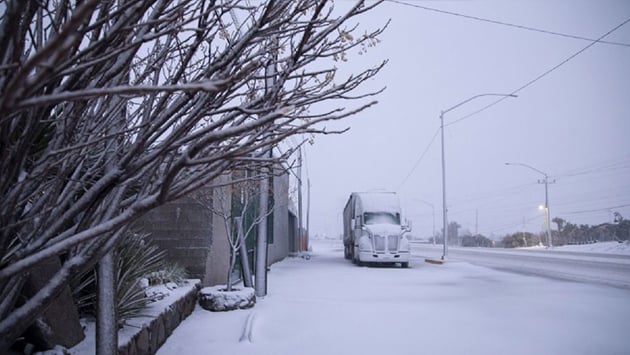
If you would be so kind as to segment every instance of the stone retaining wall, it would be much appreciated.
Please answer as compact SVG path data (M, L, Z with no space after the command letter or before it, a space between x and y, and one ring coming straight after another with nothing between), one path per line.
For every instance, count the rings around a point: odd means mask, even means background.
M200 286L198 282L186 295L175 302L167 309L139 330L126 344L119 346L118 355L153 355L172 333L181 322L192 313L197 302L197 296Z

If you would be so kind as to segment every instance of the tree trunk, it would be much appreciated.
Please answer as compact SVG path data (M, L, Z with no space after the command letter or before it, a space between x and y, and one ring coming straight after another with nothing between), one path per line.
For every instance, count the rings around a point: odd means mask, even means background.
M116 355L118 346L117 341L118 340L116 309L116 272L115 253L113 249L105 255L98 264L97 273L97 283L98 289L96 335L96 355Z
M226 281L226 290L231 292L232 288L232 273L234 269L236 261L236 251L233 246L231 248L230 265L228 269L228 273Z
M239 246L239 251L241 258L241 264L243 272L243 282L245 287L253 287L252 280L251 269L249 263L246 241L243 234L242 217L236 218L237 228L237 235Z

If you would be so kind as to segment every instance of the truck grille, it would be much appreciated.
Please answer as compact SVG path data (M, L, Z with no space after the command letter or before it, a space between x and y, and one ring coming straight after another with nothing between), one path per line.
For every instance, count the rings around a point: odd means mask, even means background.
M375 235L374 238L374 248L376 252L383 252L387 251L392 252L397 252L398 246L398 236L394 235L387 236Z

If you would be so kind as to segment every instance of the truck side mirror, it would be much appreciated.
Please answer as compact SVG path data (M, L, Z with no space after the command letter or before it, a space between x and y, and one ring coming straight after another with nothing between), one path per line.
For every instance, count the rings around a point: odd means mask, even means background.
M406 232L411 232L412 228L412 222L410 220L406 219L405 222L406 223L402 226L401 227L402 230Z

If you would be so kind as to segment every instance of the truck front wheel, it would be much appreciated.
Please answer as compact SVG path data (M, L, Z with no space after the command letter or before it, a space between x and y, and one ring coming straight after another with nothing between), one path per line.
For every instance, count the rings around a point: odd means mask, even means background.
M358 257L353 260L355 260L355 264L358 266L364 266L365 264L366 263L362 262Z

